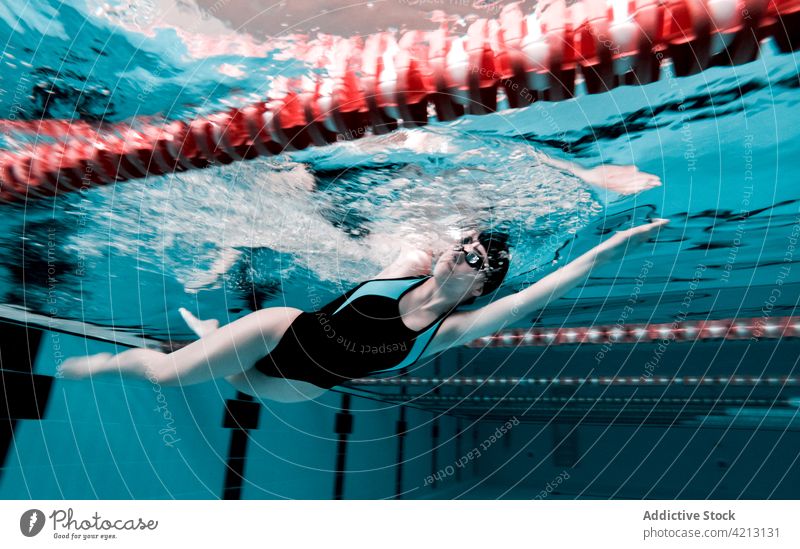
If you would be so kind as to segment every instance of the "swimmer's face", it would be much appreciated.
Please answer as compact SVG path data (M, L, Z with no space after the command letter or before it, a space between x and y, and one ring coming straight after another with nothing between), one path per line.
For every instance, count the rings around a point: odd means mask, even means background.
M489 266L486 251L482 244L477 240L477 234L474 230L463 234L461 239L453 244L451 249L444 251L435 265L433 275L442 283L463 285L465 295L480 296L486 276L486 270ZM466 255L471 252L480 256L482 265L477 269L468 263Z

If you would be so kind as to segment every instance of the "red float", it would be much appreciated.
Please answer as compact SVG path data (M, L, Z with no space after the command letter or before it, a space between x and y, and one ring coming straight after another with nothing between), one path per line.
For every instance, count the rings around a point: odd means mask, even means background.
M446 26L430 32L408 31L398 40L392 32L381 32L362 39L333 38L326 47L330 52L314 73L298 80L275 79L267 100L186 121L156 121L95 125L64 120L0 121L7 135L28 134L30 144L0 153L0 201L15 202L114 182L222 164L376 134L427 124L431 107L440 123L470 114L479 115L495 112L503 95L511 108L526 106L537 100L557 101L573 97L579 71L589 93L599 93L623 84L646 84L659 79L661 61L669 56L677 76L692 75L711 66L745 63L756 58L761 38L773 37L781 51L796 51L800 42L800 0L585 0L567 7L564 0L556 0L526 16L516 3L505 7L497 19L474 20L464 36L454 36ZM538 333L525 338L546 339L552 336ZM655 336L649 327L637 337ZM690 338L692 333L676 331L673 335ZM551 337L573 338L559 332Z

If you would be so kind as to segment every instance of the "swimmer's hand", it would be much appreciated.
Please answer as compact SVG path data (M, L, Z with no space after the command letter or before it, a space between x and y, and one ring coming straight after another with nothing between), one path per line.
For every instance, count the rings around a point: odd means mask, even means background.
M661 182L658 176L639 171L637 167L632 165L628 166L601 165L594 168L579 168L573 173L588 183L604 189L610 190L623 195L630 195L656 187L661 186Z
M619 231L599 245L593 249L595 257L595 265L621 259L627 253L640 244L647 241L656 236L662 227L669 223L669 219L654 219L651 223L634 227L623 231Z
M197 293L201 290L211 288L218 284L224 275L234 266L243 253L239 249L233 248L226 248L214 262L212 266L206 271L201 273L184 283L184 289L189 293Z

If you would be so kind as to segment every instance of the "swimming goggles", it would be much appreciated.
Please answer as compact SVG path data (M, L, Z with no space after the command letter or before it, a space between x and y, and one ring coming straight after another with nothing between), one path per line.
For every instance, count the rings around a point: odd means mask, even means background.
M468 265L474 269L480 271L484 264L484 260L482 256L474 251L467 252L462 245L454 247L454 251L461 252L465 253L465 260Z

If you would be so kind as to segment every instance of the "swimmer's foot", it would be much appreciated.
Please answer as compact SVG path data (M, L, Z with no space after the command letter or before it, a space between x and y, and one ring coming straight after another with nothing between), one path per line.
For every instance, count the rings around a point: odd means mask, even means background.
M73 357L66 360L58 367L56 377L61 377L69 379L79 379L114 370L113 354L109 353L100 353L95 355L87 356Z
M582 169L577 175L589 183L598 187L610 190L623 195L630 195L656 187L661 186L661 182L658 176L639 171L635 166L624 166L602 165L591 169Z
M179 311L182 317L191 330L201 338L215 331L219 328L219 321L215 319L201 320L196 317L185 308L181 307Z

